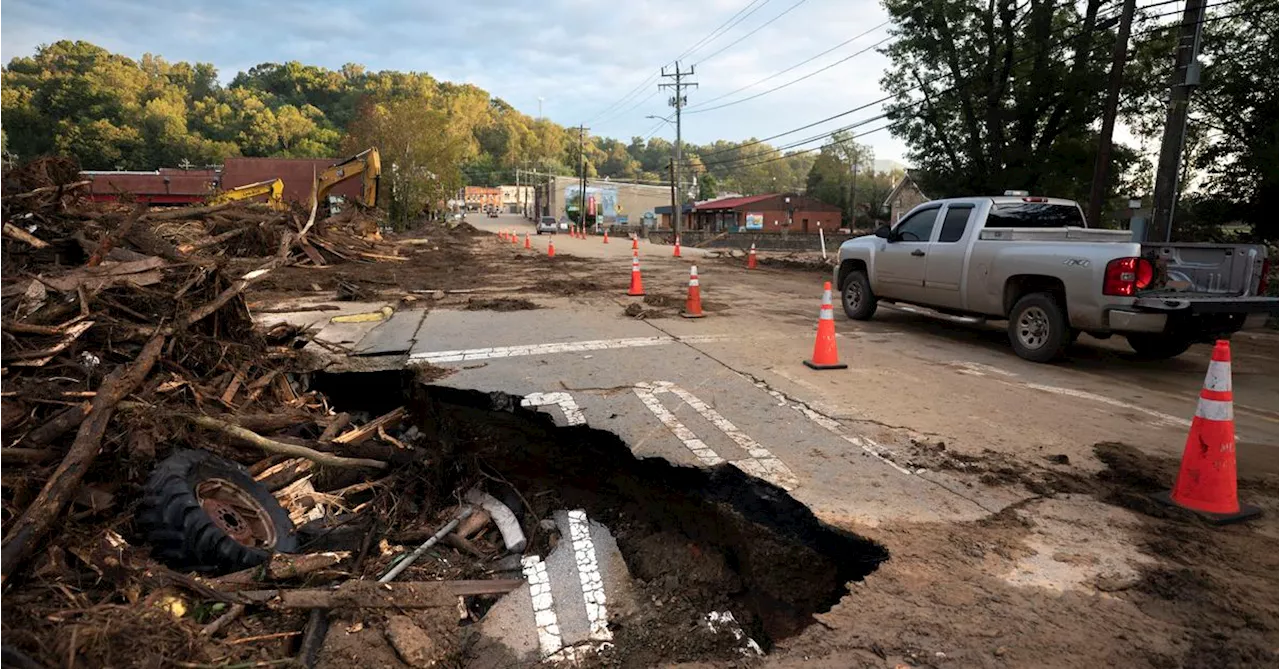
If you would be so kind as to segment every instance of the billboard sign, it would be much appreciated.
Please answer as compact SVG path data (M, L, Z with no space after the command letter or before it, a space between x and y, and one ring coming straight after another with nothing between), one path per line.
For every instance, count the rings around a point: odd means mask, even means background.
M749 212L745 214L745 229L750 230L762 230L764 226L764 218L762 213L753 213Z

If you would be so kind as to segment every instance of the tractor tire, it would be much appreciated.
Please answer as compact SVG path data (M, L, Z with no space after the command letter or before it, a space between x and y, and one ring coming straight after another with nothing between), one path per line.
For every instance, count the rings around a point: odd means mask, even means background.
M289 515L266 488L254 480L245 467L203 450L179 450L158 465L147 481L137 515L137 524L156 558L175 568L211 573L231 572L263 564L275 552L293 552L298 549L295 529Z

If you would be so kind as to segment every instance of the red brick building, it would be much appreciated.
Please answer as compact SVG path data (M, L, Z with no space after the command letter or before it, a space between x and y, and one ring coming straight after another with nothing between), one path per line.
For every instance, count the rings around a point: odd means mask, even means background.
M502 208L502 188L496 187L466 186L464 190L464 200L468 210L477 211L483 211L490 207L497 208Z
M338 158L297 159L287 158L238 158L226 158L223 169L220 187L224 190L277 178L283 179L284 187L283 199L310 207L315 175L345 159ZM350 201L359 201L363 196L363 184L361 178L353 178L339 184L330 191L331 195L341 196Z
M839 207L821 202L808 196L792 193L775 193L753 196L729 198L704 202L694 206L689 225L693 229L715 232L740 232L817 234L819 228L829 232L840 228L841 212Z

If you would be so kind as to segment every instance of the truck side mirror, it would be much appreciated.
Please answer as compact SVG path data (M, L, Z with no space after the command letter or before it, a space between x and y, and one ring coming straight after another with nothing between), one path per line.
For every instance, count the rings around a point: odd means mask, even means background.
M892 241L892 231L890 227L885 225L879 227L874 231L874 235L877 237Z

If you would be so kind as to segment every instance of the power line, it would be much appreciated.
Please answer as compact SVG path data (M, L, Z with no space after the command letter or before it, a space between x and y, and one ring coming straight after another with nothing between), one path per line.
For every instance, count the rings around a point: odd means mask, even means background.
M651 74L638 85L622 97L609 105L586 121L592 122L599 118L611 110L616 108L633 97L647 86L657 79L660 73L656 72Z
M747 38L781 18L809 0L799 0L785 10L739 38L738 41L733 42L722 47L708 56L701 58L696 64L704 64L724 51L738 45L743 43Z
M648 95L629 107L608 115L605 118L597 120L600 124L628 114L653 98L659 91L659 89L655 89Z
M745 6L706 36L697 42L674 59L677 61L693 54L700 48L720 37L767 4L772 0L753 0Z
M692 106L694 108L703 106L732 95L770 80L815 60L887 25L891 22L885 21L826 50L787 68L752 83L716 97L711 98Z
M743 98L718 105L688 112L691 114L703 113L735 105L755 99L790 86L817 75L881 45L890 40L893 36L888 36L875 43L843 58L810 73L756 94Z

